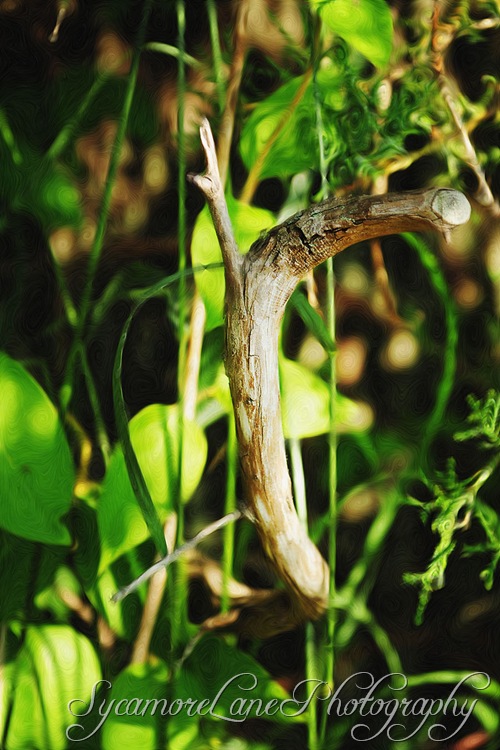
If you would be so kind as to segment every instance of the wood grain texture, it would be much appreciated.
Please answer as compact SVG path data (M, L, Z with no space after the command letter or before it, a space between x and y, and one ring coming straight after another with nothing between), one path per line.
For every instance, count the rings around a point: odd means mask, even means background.
M256 525L261 541L279 576L286 585L289 596L289 606L282 608L287 617L279 617L279 629L284 630L305 620L318 618L327 608L329 577L328 565L301 525L295 510L286 456L279 395L278 346L279 327L287 301L298 283L311 269L355 243L390 234L411 231L437 230L447 234L455 227L469 220L471 206L462 194L454 190L440 188L405 193L354 197L341 200L329 199L295 215L260 238L243 258L238 252L218 175L214 147L209 125L206 120L202 126L202 142L207 158L207 173L191 178L206 195L218 236L226 269L226 341L225 362L235 414L241 469L248 515Z

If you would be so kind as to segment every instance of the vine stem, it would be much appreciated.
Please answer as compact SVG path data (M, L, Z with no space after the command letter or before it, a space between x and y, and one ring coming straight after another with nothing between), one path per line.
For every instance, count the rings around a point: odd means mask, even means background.
M329 581L326 626L326 641L324 645L324 680L334 688L335 682L335 641L337 621L335 605L336 595L336 569L338 513L337 504L337 438L336 415L337 386L336 367L336 353L334 345L329 352L329 383L330 389L328 447L328 485L329 507L328 551ZM321 47L321 20L318 16L314 45L314 62L313 85L319 153L319 164L321 179L321 198L327 198L330 193L324 135L323 108L317 76L322 54ZM326 287L327 291L326 306L327 330L333 343L336 339L335 292L335 279L332 256L326 260ZM328 715L324 710L321 717L320 736L321 744L325 742Z

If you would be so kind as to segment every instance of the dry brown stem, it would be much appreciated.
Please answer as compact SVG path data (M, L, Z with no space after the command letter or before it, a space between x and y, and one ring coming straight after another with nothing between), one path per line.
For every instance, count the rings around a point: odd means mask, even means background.
M285 629L303 620L320 617L327 605L329 575L328 566L300 523L295 510L286 458L280 406L278 368L278 330L286 304L296 285L309 270L353 244L376 237L407 231L437 230L446 234L470 218L470 205L462 194L450 189L433 189L406 193L353 197L339 201L329 199L294 216L270 231L253 245L246 256L240 256L234 238L218 173L214 147L209 124L205 119L201 129L201 137L207 160L207 173L190 178L205 194L218 236L226 269L226 343L225 362L233 401L242 475L249 516L256 526L262 543L291 596L280 592L282 608L269 613Z
M149 653L149 649L159 611L163 597L167 579L167 572L164 567L149 583L148 591L137 635L135 639L130 661L131 664L146 663ZM171 514L166 521L164 528L165 537L168 549L173 549L175 542L177 526L177 518L175 514Z

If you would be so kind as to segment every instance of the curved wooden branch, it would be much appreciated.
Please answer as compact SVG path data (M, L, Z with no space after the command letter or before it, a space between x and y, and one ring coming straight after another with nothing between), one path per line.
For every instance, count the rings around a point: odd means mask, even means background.
M253 519L264 547L292 596L291 622L317 618L323 613L327 605L329 571L327 564L299 522L294 506L286 457L280 406L278 364L278 330L286 304L298 282L309 270L353 244L376 237L407 231L437 230L446 234L470 218L470 206L466 198L457 191L442 188L396 194L355 197L340 201L330 199L315 205L274 228L252 246L245 257L239 256L228 222L228 216L221 186L217 187L217 178L208 122L202 125L202 141L206 153L208 169L206 175L191 178L206 195L219 239L226 268L226 346L225 361L234 407L242 474L249 517Z

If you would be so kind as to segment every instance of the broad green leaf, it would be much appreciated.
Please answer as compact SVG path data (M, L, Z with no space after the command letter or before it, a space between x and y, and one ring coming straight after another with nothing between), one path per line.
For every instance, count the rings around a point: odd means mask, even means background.
M264 100L259 102L245 123L240 140L240 152L246 167L250 170L256 162L263 159L259 173L259 179L274 177L285 179L294 176L303 171L319 168L319 155L314 88L310 74L305 74L289 81ZM346 90L343 70L328 59L316 75L316 85L321 102L330 109L340 112L346 105ZM330 117L328 137L328 148L335 152L338 139L334 118Z
M284 433L286 438L305 438L329 432L329 412L330 392L328 386L320 377L303 365L282 357L279 364L280 370L281 399ZM354 401L337 393L336 404L336 427L338 432L350 432L368 429L373 419L370 407L366 404Z
M255 659L239 649L212 635L207 635L200 640L184 663L174 682L174 699L202 701L208 701L204 707L199 706L202 713L218 722L225 719L240 720L256 716L257 704L249 706L251 699L260 699L264 707L274 700L275 712L270 706L268 714L262 713L261 718L276 722L306 721L306 712L294 719L285 716L278 708L290 698L287 693ZM180 713L178 718L187 726L192 719L185 713Z
M145 664L134 664L123 670L114 681L111 689L104 688L100 701L105 701L104 713L109 706L110 712L102 727L102 750L158 750L165 745L165 726L169 721L168 713L162 713L162 709L166 706L168 712L168 691L169 677L167 667L162 661L155 665ZM94 723L99 723L103 718L95 711ZM124 701L118 709L119 716L115 710L119 705L119 701ZM191 723L196 724L195 718Z
M43 748L47 750L64 750L68 744L66 730L73 723L80 723L82 719L75 719L68 709L68 704L73 701L74 710L83 713L92 693L93 686L101 679L100 663L89 640L68 626L56 625L28 626L24 643L11 672L13 708L7 736L6 750L25 750L29 748Z
M42 389L20 364L0 352L0 390L2 397L0 418L0 526L13 534L29 540L50 544L70 544L70 534L60 519L70 508L74 478L74 467L69 448L56 409Z
M264 149L270 148L259 175L261 179L272 177L286 178L305 169L316 168L319 158L317 133L315 127L315 115L313 89L310 80L304 75L291 80L257 105L245 124L240 140L240 152L246 168L250 169L260 157ZM271 137L274 142L269 146Z
M177 486L177 468L179 451L178 414L176 405L152 404L133 417L130 423L131 441L147 486L161 521L165 521L169 512L175 509L175 493ZM149 533L129 480L122 449L118 445L108 466L98 507L97 516L102 552L99 570L100 574L110 563L148 538ZM182 472L182 500L187 501L198 485L206 462L207 446L205 435L195 422L186 421L184 425L183 463Z
M136 750L136 748L155 750L167 746L171 750L187 750L207 747L206 740L213 735L205 726L200 737L199 717L190 705L184 703L185 697L180 697L169 688L169 675L166 665L161 661L155 664L137 664L127 667L114 682L111 690L106 689L105 683L100 702L106 701L102 713L106 713L108 706L111 710L102 727L102 750ZM102 719L95 711L94 724L98 724ZM201 702L203 698L189 695L192 700ZM114 709L119 706L119 716ZM220 741L213 746L220 746Z
M205 728L200 732L199 722L196 718L192 718L188 724L185 718L181 715L172 716L169 720L167 727L168 747L172 750L204 750L207 746L207 732ZM211 747L215 747L219 746L220 750L224 749L215 743L210 732ZM245 750L249 747L245 744Z
M393 35L393 25L390 9L385 0L332 0L325 2L318 0L311 0L312 4L318 7L323 20L329 28L351 45L377 67L385 67L388 63L392 49Z
M252 244L259 236L262 231L271 228L275 222L273 214L268 211L241 203L227 195L228 209L236 240L241 252L246 253ZM196 274L196 284L205 305L207 313L206 331L210 331L223 323L223 314L225 287L224 274L223 269L210 269ZM220 248L208 207L205 207L198 217L194 229L191 246L192 262L194 266L206 265L223 261Z

